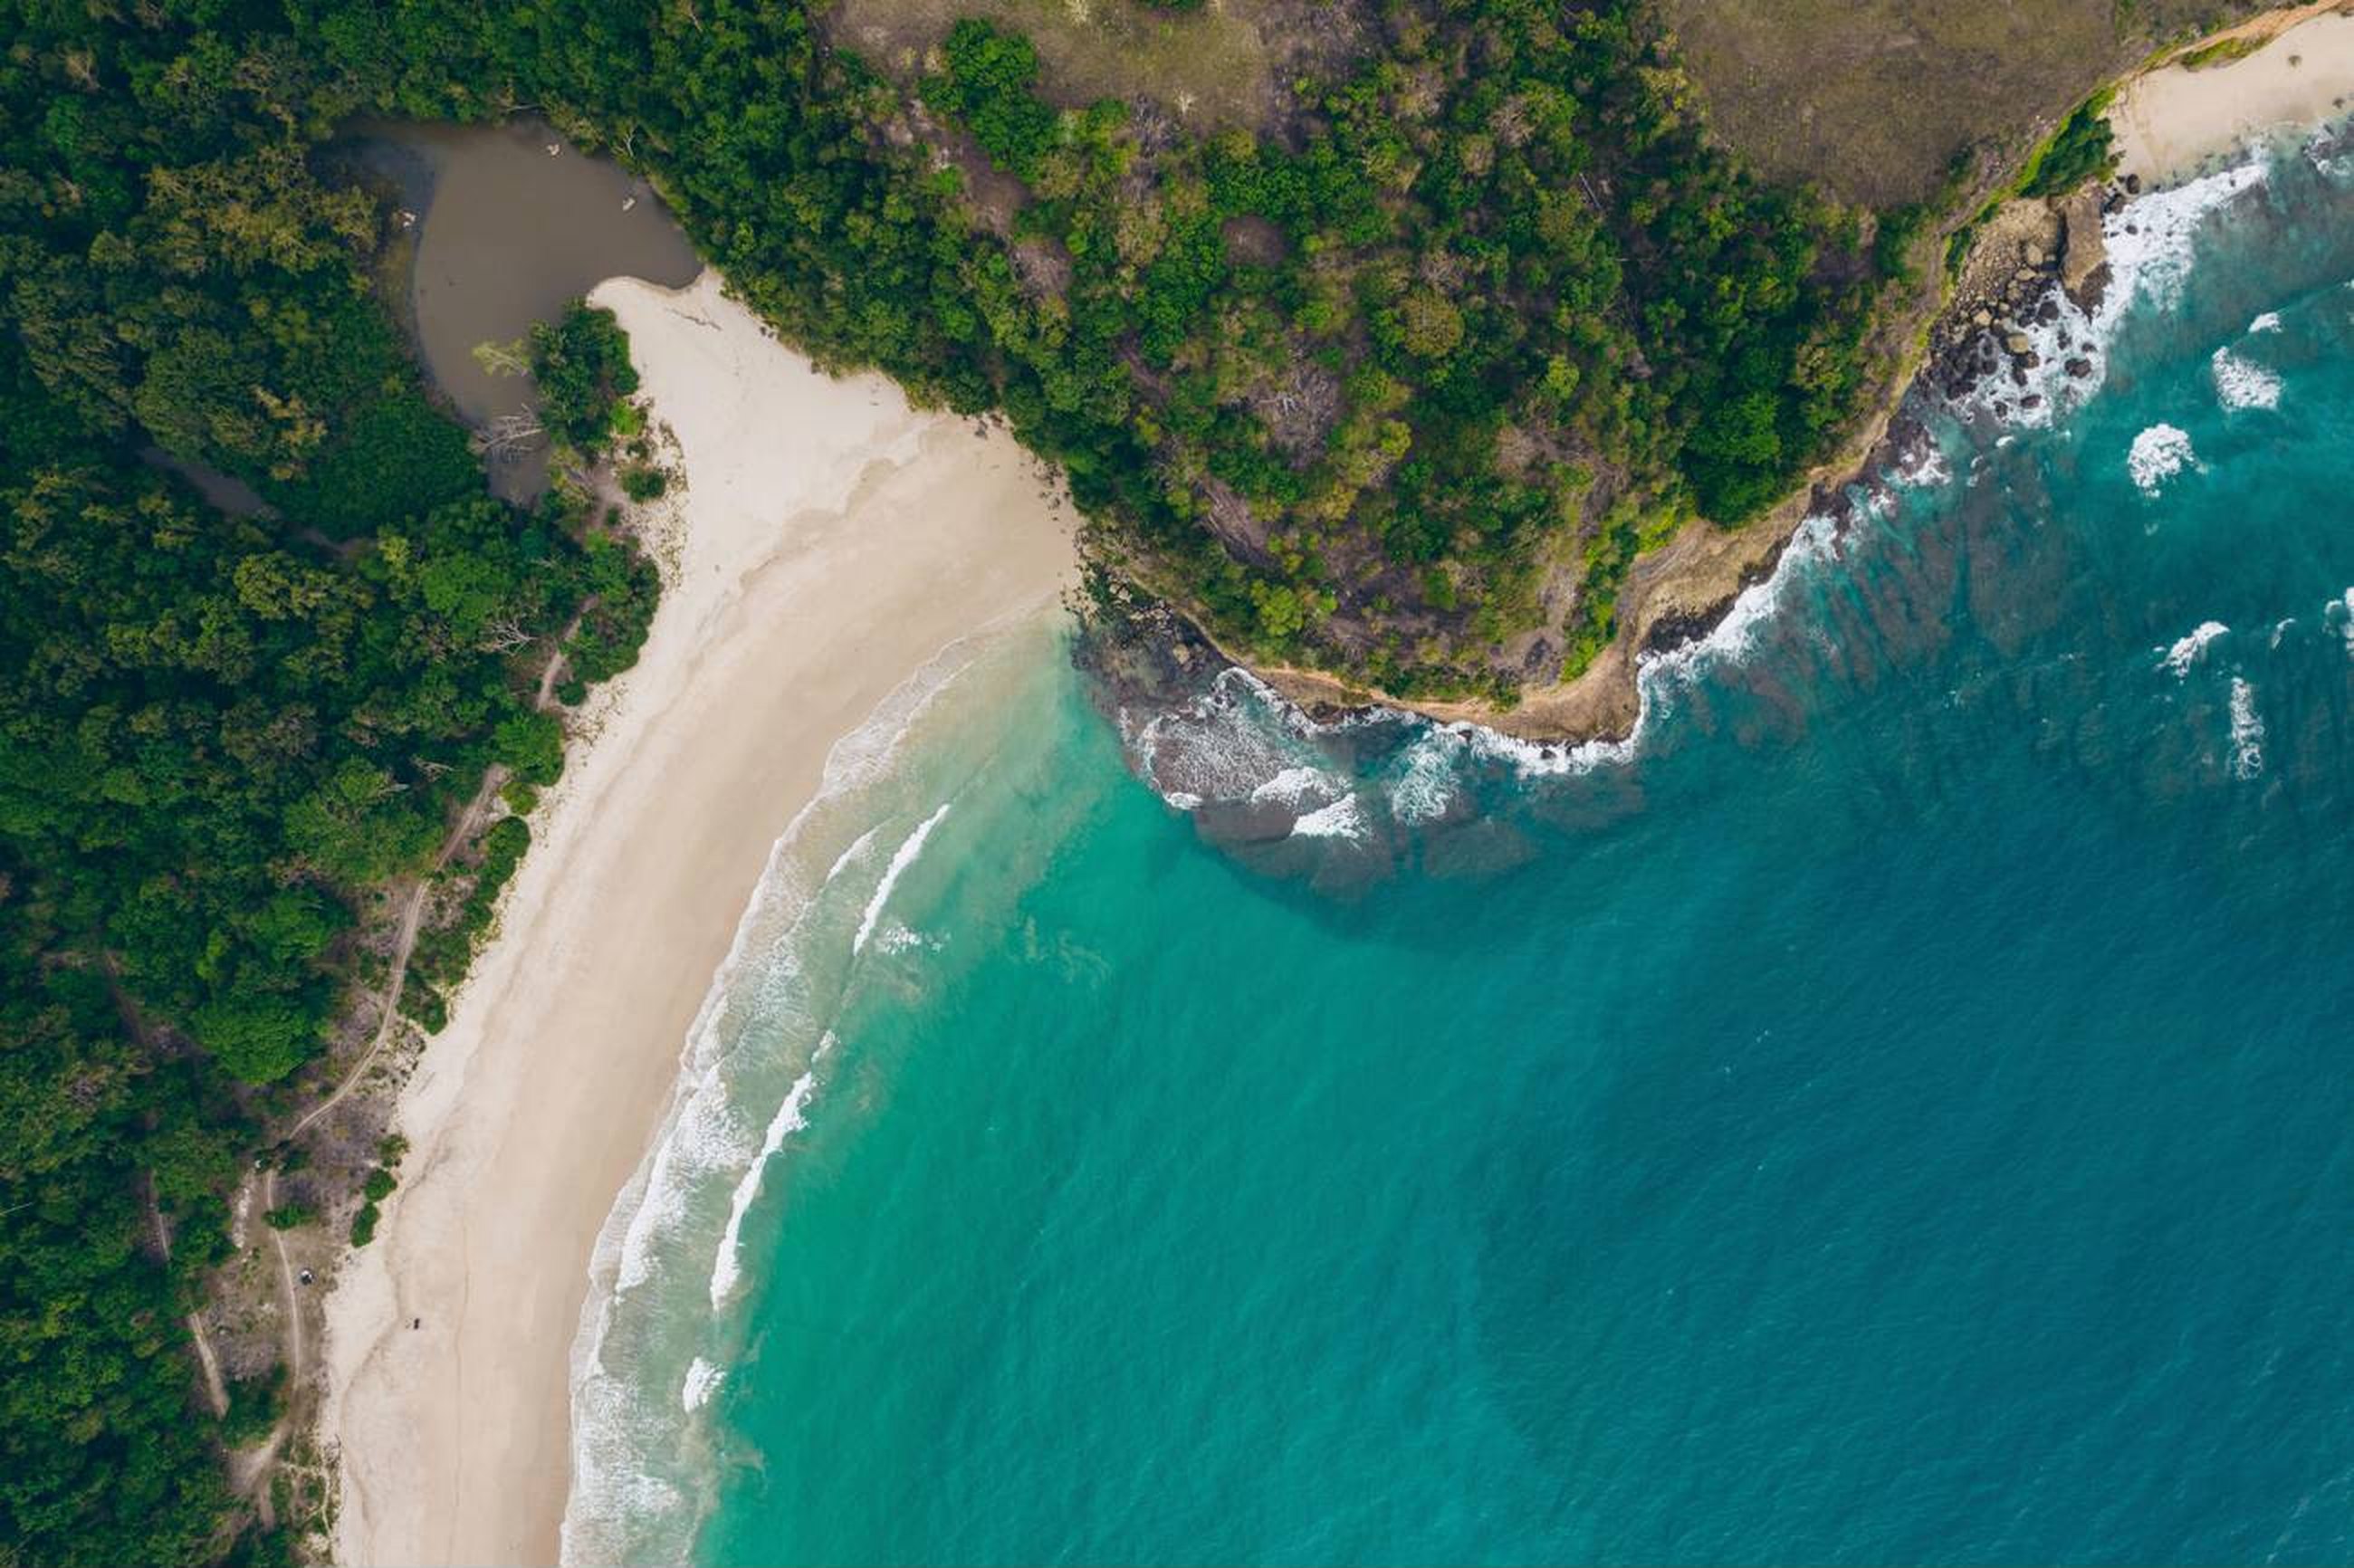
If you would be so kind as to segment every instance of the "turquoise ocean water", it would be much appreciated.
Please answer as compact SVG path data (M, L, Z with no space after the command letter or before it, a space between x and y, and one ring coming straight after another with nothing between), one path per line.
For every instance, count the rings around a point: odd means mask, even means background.
M615 1215L580 1350L572 1555L751 1563L2293 1562L2354 1559L2354 171L2292 147L2272 164L2128 212L2112 305L2098 393L2073 405L2058 379L2031 424L1939 414L1940 457L1840 527L1820 524L1708 650L1654 670L1638 741L1548 759L1396 723L1315 736L1231 681L1190 715L1106 718L1049 627L954 654L839 758L835 787L785 844L698 1033L662 1150Z

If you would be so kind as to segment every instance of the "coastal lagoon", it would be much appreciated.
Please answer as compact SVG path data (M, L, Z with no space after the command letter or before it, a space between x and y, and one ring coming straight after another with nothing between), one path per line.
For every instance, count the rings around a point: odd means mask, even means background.
M504 417L535 414L539 398L527 376L496 372L477 358L476 348L522 339L535 323L555 322L569 303L609 277L626 276L668 287L685 286L702 270L702 263L650 184L607 159L587 155L544 122L526 116L488 126L387 122L356 124L346 154L367 176L388 185L398 197L408 239L406 276L393 302L434 385L469 424L481 430ZM547 484L546 443L501 456L491 469L493 488L512 500L530 501Z
M2354 1553L2354 1355L2342 1330L2354 1181L2354 173L2326 147L2285 148L2271 165L2129 210L2099 387L2051 382L2036 424L1926 408L1937 453L1839 521L1809 524L1781 571L1704 647L1651 667L1637 739L1548 754L1394 720L1321 732L1234 680L1183 714L1107 715L1055 630L1037 625L954 649L836 752L826 790L781 843L696 1029L663 1139L608 1225L577 1358L571 1561L2251 1561Z

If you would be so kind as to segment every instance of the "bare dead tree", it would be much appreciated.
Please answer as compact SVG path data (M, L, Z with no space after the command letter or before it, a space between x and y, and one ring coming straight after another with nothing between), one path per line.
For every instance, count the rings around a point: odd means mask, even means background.
M493 459L506 460L530 450L544 437L545 431L536 418L526 410L493 418L485 434L485 450Z
M529 374L529 360L525 340L518 339L504 343L488 341L476 344L472 351L472 357L487 374L501 376L524 376Z
M484 639L477 645L482 652L504 653L527 645L535 640L513 617L493 620L486 626Z

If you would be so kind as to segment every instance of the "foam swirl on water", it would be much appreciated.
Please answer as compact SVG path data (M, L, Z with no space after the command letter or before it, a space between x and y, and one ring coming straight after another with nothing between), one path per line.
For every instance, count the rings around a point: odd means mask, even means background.
M2185 677L2191 666L2215 640L2229 633L2229 628L2220 621L2207 620L2163 652L2162 665L2179 679Z
M2136 436L2126 458L2126 467L2132 482L2145 496L2156 498L2168 480L2194 464L2196 459L2190 435L2178 427L2163 422L2146 428Z
M2264 767L2263 746L2265 735L2264 724L2256 706L2254 687L2245 679L2235 675L2232 680L2229 697L2230 734L2232 774L2243 780L2251 780L2261 775Z
M2270 409L2277 407L2283 389L2283 380L2275 372L2238 355L2228 346L2216 349L2211 360L2211 370L2221 406L2227 409Z

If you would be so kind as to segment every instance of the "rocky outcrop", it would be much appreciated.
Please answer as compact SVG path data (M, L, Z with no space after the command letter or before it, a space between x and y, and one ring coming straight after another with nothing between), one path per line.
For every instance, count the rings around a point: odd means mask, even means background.
M2083 186L2062 207L2062 244L2060 272L2062 285L2071 301L2088 313L2096 306L2108 277L2102 226L2104 201L2102 188L2096 184Z

